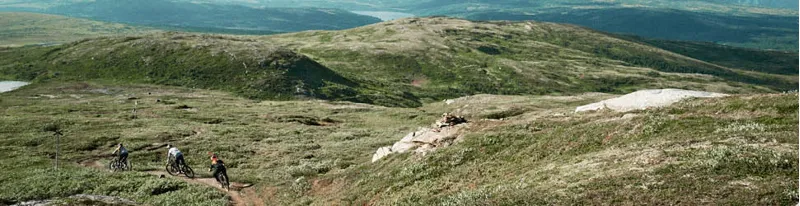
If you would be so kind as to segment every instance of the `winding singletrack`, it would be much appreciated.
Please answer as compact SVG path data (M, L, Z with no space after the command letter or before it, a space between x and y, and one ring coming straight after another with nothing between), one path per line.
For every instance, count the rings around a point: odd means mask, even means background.
M164 171L146 171L146 173L161 177L161 176L179 179L188 183L207 185L227 194L231 199L230 205L238 206L259 205L264 205L259 198L243 198L242 194L244 190L252 190L251 184L247 184L234 182L230 182L230 190L228 191L222 188L215 178L190 178L183 176L173 176ZM82 166L108 171L104 164L100 163L97 159L91 159L78 162ZM255 190L251 192L247 191L251 194L255 194Z

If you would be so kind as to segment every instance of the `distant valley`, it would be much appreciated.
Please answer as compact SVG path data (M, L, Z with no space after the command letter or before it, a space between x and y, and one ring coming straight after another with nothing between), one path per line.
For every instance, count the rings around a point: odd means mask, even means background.
M419 1L411 0L390 1L386 0L372 1L358 1L341 0L319 1L266 0L256 1L224 1L208 0L204 2L215 3L240 4L256 7L310 7L335 8L353 11L371 11L407 13L417 16L434 16L441 15L464 18L472 20L531 20L574 24L608 32L621 33L659 39L713 42L728 45L752 48L797 51L798 40L797 7L799 3L795 0L769 0L755 1L733 0L688 0L678 1L656 0L621 0L599 1L565 0L536 1L530 0L486 0L468 1L434 0Z
M94 38L104 36L138 35L159 32L154 28L128 25L124 24L95 21L79 18L73 18L64 16L33 13L17 12L0 12L0 30L0 46L48 45L59 44L80 40L86 38Z
M168 30L199 31L238 34L264 34L310 30L337 30L357 27L392 19L414 16L433 16L442 15L477 20L530 20L576 24L603 31L670 40L701 41L749 48L796 51L798 42L797 1L789 0L751 1L731 0L703 0L689 1L617 0L598 2L590 2L574 0L530 1L505 0L493 1L461 1L439 0L415 1L404 0L398 1L345 1L341 0L319 1L292 1L288 0L232 1L211 0L199 1L165 0L117 1L113 0L75 1L36 0L32 1L7 1L0 4L0 11L22 11L46 13L162 28Z
M380 22L379 18L355 14L344 10L325 8L255 8L238 5L225 5L194 3L185 3L166 0L128 0L124 1L110 0L98 0L94 1L80 1L69 3L41 3L41 7L15 7L11 5L4 6L0 5L0 11L22 11L54 14L85 18L96 20L172 29L205 30L229 33L246 33L285 32L309 30L332 30L345 29Z

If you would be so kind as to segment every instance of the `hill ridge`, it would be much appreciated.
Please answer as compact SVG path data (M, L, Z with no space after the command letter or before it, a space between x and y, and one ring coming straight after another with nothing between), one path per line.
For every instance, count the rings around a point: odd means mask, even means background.
M197 34L170 32L141 36L89 39L59 46L6 49L0 53L0 74L17 79L43 81L79 81L96 80L147 83L216 89L233 92L254 99L290 99L307 97L395 106L415 107L424 102L483 93L492 94L573 94L587 92L625 93L644 88L676 88L728 93L746 93L788 90L797 86L797 80L786 75L736 69L707 62L651 46L645 42L627 40L618 36L576 26L537 22L511 22L505 21L479 22L442 17L403 19L339 31L312 31L262 36L248 36ZM256 74L247 72L259 67L284 68L277 70L267 69Z

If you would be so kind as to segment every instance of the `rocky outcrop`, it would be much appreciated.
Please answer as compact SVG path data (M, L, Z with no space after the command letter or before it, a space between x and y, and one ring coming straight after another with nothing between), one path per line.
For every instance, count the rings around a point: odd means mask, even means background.
M468 124L460 124L452 126L437 129L421 128L417 131L409 133L400 140L391 146L380 147L373 155L372 162L376 162L382 158L394 153L403 153L411 151L415 152L415 153L424 155L439 148L451 145L457 140L461 138L461 132L459 132L470 125Z
M654 90L641 90L615 98L582 106L576 108L575 112L594 111L604 109L609 109L620 112L625 112L634 110L638 110L656 107L668 106L674 103L687 98L704 98L721 97L728 96L725 94L699 91L675 89L656 89Z

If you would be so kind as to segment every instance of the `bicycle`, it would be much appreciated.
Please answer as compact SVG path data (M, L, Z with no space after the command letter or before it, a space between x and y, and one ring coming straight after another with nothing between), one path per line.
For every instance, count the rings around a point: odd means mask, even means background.
M216 176L219 176L215 179L217 179L218 183L220 183L222 188L226 190L226 191L230 191L230 183L226 174L225 176L223 173L220 173Z
M190 178L194 178L195 175L191 167L190 167L184 163L185 164L180 164L180 165L175 162L174 158L170 158L166 167L166 171L171 175L175 176L182 173L183 174L187 177Z
M132 168L129 160L123 161L117 156L117 157L112 158L112 159L109 163L108 167L111 171L115 172L119 170L122 171L130 171Z

